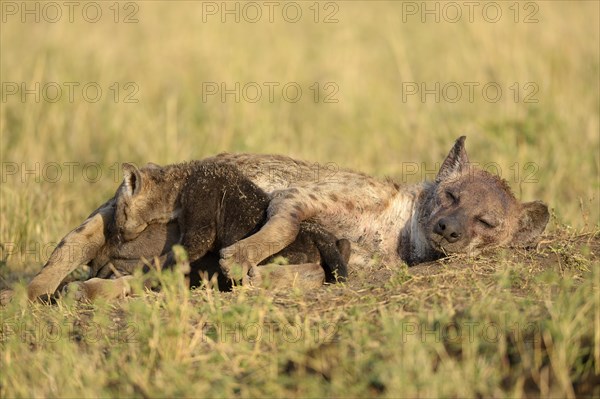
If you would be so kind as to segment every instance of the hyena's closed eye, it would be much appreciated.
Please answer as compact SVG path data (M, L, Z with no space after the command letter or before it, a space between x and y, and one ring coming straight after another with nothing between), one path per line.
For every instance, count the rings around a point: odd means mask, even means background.
M480 224L487 228L492 229L496 228L497 227L499 223L496 221L490 218L484 217L478 217L477 220Z

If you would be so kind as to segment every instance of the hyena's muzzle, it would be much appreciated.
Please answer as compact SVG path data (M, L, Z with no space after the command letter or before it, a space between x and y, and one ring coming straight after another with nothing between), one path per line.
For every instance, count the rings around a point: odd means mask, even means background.
M458 253L466 253L471 252L480 244L470 225L470 218L464 210L458 209L444 212L439 212L430 218L427 228L427 233L429 241L433 248L445 254Z

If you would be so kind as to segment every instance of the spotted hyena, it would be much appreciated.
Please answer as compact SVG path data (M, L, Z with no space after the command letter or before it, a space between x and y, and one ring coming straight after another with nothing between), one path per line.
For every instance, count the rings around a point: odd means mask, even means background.
M302 222L308 220L315 222L336 237L347 239L353 244L350 265L358 265L363 261L356 254L379 254L382 261L404 261L411 265L440 258L448 254L459 253L477 254L484 248L505 245L527 246L534 242L545 228L549 217L547 206L539 201L520 203L503 180L484 171L470 168L464 144L465 136L457 140L441 167L434 181L411 185L400 185L390 180L382 180L349 170L339 170L325 178L310 163L276 155L222 154L205 160L216 164L233 165L247 178L270 196L265 223L257 232L221 250L221 267L228 274L236 264L250 269L293 242L300 230ZM101 207L81 226L66 237L64 242L86 244L86 251L74 259L64 260L53 253L46 265L30 284L28 290L31 299L54 290L66 275L80 264L88 262L92 252L107 241L107 221L114 220L115 206L114 201L109 208ZM138 198L140 209L151 204L159 204L161 211L153 221L128 217L126 222L118 226L121 235L135 242L151 222L163 223L180 215L177 203L164 201L162 190L149 191L150 196ZM117 209L117 214L125 210Z
M235 264L243 264L250 268L294 239L301 221L309 219L317 222L333 234L351 240L354 249L366 248L368 253L379 253L383 261L403 260L410 265L441 258L449 254L464 253L475 255L485 248L506 245L526 246L535 241L545 228L549 218L547 206L539 201L522 203L517 200L504 180L485 171L470 167L464 144L466 137L457 140L439 170L435 181L412 185L400 185L390 180L381 180L349 170L340 170L325 180L316 178L314 165L286 157L238 154L222 154L213 159L218 162L237 165L250 180L271 194L267 223L255 234L222 250L220 263L225 273ZM246 252L247 247L261 248L262 251Z

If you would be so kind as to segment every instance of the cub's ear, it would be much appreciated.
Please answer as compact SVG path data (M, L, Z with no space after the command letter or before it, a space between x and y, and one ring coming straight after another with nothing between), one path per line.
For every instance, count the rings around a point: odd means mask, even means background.
M523 247L528 246L536 242L538 238L544 231L550 216L547 205L540 201L534 201L521 204L521 209L519 219L519 223L517 231L513 234L512 245Z
M456 172L461 172L465 168L467 168L469 163L467 155L464 144L467 136L460 136L456 141L445 160L441 166L439 171L436 177L436 182L440 182L447 178L451 175Z
M136 195L140 192L142 184L142 176L140 170L134 165L130 163L123 163L122 165L124 177L124 182L125 191L126 195L132 197Z
M144 168L148 169L152 169L157 170L155 169L159 169L163 168L161 166L157 164L152 162L148 162L145 166Z

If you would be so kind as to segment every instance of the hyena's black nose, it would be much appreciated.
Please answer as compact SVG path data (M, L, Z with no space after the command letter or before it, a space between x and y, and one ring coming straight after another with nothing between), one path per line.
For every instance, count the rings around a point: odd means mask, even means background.
M453 219L449 218L441 218L437 224L434 228L434 232L444 237L449 243L453 243L459 240L461 236L461 232L457 221Z

